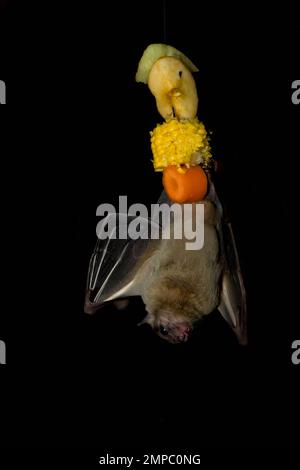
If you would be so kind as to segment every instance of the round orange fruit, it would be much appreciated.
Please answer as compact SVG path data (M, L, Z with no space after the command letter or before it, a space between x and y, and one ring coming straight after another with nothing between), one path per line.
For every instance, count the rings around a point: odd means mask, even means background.
M191 167L185 172L179 172L174 164L164 168L163 177L163 186L170 200L177 203L188 203L197 202L203 200L207 192L208 183L206 174L200 165Z

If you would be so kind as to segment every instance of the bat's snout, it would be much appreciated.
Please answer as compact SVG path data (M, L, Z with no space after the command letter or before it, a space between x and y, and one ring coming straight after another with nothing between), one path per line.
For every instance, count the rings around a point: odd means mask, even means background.
M179 328L179 332L177 334L177 338L178 342L183 343L187 341L189 339L191 331L192 330L190 326L184 325L183 325Z
M183 343L187 342L190 337L191 334L193 329L191 325L185 322L179 322L181 323L177 323L173 324L169 331L169 335L165 338L167 339L172 343Z

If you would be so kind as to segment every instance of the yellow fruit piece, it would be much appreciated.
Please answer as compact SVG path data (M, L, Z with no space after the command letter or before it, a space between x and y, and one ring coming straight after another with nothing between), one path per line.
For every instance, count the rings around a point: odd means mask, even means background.
M179 169L182 165L186 167L197 165L200 163L206 163L211 157L211 151L206 130L202 122L196 118L191 120L179 121L176 119L171 119L162 124L158 124L156 128L151 132L151 146L153 154L153 163L155 171L161 171L169 165L176 165Z
M198 104L198 99L195 81L190 71L181 60L174 57L162 57L154 63L149 74L148 83L149 89L155 97L158 111L164 119L168 119L175 116L179 119L192 119L196 117Z

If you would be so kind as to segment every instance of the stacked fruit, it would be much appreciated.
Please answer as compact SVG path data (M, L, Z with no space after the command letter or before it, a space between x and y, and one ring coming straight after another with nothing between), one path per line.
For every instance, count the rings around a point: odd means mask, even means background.
M153 162L155 171L163 171L163 183L166 193L172 201L180 203L201 201L205 197L207 190L207 178L203 167L207 167L211 155L209 141L204 125L196 118L198 103L198 99L196 87L192 72L198 71L194 64L183 54L175 48L162 44L151 44L144 52L139 64L135 80L149 85L150 90L155 97L158 111L165 120L164 124L159 124L151 133L151 144L153 155Z

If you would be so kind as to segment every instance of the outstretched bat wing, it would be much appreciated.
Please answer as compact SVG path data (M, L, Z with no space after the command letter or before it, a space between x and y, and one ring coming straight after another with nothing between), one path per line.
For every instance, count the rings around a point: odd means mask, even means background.
M93 253L90 260L84 309L86 313L93 313L97 310L106 302L128 296L140 295L142 290L146 273L147 262L150 260L156 249L158 239L151 239L151 234L155 233L159 235L159 226L151 219L140 217L135 217L124 214L110 214L101 222L101 229L98 234L98 239ZM136 236L138 228L138 237Z
M229 324L235 333L240 344L247 345L247 316L246 293L242 274L240 266L239 258L231 222L225 218L222 206L218 197L214 184L210 177L210 190L207 198L214 202L217 209L218 217L217 227L219 235L221 254L223 262L223 270L221 284L221 289L220 304L218 309L224 318Z

